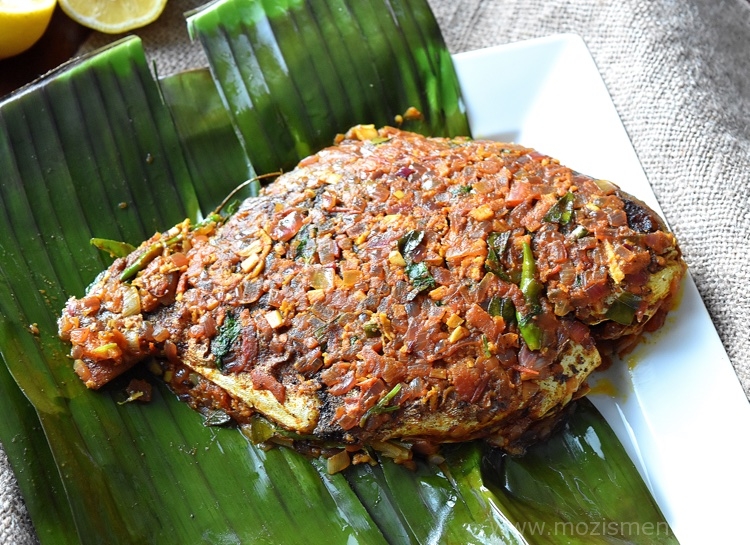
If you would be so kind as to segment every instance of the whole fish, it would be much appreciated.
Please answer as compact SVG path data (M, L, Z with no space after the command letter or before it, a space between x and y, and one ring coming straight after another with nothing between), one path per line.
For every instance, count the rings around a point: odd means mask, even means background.
M544 434L572 400L584 394L588 375L618 352L628 351L644 333L661 326L686 269L674 237L654 211L610 182L581 175L548 156L519 145L462 138L429 138L387 127L358 126L262 189L259 197L247 199L227 218L214 214L196 226L188 220L149 239L103 272L81 298L70 298L59 320L59 335L71 343L75 370L89 388L99 388L143 359L156 358L156 370L180 397L205 414L222 414L244 424L261 414L273 429L296 440L333 443L350 447L400 445L432 453L436 444L482 438L513 453Z

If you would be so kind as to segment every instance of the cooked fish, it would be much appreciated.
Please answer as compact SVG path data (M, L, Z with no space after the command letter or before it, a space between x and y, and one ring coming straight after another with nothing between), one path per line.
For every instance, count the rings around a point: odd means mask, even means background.
M518 145L461 138L429 138L391 128L356 126L331 147L309 157L263 189L259 197L245 200L228 219L213 214L196 226L187 220L164 233L159 232L101 274L82 298L70 298L59 320L59 335L71 343L76 372L89 388L99 388L143 359L156 357L163 378L181 398L205 413L216 410L244 424L259 414L294 436L358 445L381 444L394 440L425 446L480 438L514 451L541 433L571 400L586 393L586 378L615 352L629 349L644 332L660 326L686 269L674 237L652 210L611 183L574 172L549 156Z

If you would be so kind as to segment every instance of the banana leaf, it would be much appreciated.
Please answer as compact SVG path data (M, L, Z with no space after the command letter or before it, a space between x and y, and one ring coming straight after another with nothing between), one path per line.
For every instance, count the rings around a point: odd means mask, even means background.
M124 383L114 384L103 394L88 393L75 376L56 333L55 320L67 293L81 293L106 262L85 240L93 234L136 241L157 228L197 214L197 200L174 125L151 76L139 40L130 38L97 55L66 67L47 83L19 94L0 105L0 162L6 175L0 192L3 266L0 293L3 319L0 340L7 369L35 407L60 476L81 543L185 543L194 540L278 543L278 537L295 528L298 541L310 531L370 543L384 542L380 532L351 494L331 495L314 467L292 451L261 452L234 430L202 427L200 417L159 387L148 407L122 403ZM282 479L289 483L285 495L274 484ZM36 485L41 497L60 498ZM329 513L321 518L312 506ZM137 173L122 173L123 164Z
M0 367L0 407L3 417L0 427L0 440L13 468L28 511L33 521L36 532L43 543L54 543L62 545L73 545L78 543L72 513L64 491L62 483L36 411L20 390L8 371L3 361Z
M332 142L335 135L356 124L394 125L396 116L414 107L422 116L406 122L405 128L426 134L452 136L470 134L451 59L426 0L262 0L219 0L187 18L190 34L204 46L218 88L243 147L258 173L291 169L301 159Z
M88 392L72 371L65 346L57 339L55 321L67 295L79 295L109 260L88 243L92 236L136 242L187 217L196 219L245 178L262 171L251 157L230 99L210 86L205 70L154 81L139 40L131 37L97 54L66 65L46 79L0 103L0 295L1 408L15 417L0 419L0 439L6 447L42 543L537 543L516 526L521 520L588 521L591 503L609 506L601 514L618 521L621 494L633 494L638 520L664 522L632 464L619 467L625 480L583 491L569 485L587 474L609 479L609 460L628 460L613 435L600 435L606 463L597 464L577 451L560 449L529 463L530 476L567 455L568 481L550 481L560 493L572 495L565 510L552 517L544 487L503 489L508 462L474 443L451 449L441 468L422 463L412 472L383 459L378 467L356 466L341 474L328 475L321 460L311 461L289 449L259 450L235 429L203 426L202 419L156 381L153 401L147 405L124 403L126 376L99 392ZM460 112L460 99L452 68L434 62L433 87L443 90L432 97L444 112ZM440 35L424 2L390 3L394 13L407 13L424 37ZM316 21L320 29L336 29L342 3L317 3ZM353 111L400 111L404 104L365 106L371 95L352 93L348 100L357 104ZM349 49L350 64L329 64L335 69L367 64L370 48ZM337 118L328 114L328 136L362 119ZM275 39L284 52L298 34L275 30ZM608 427L598 413L587 424L584 436ZM291 66L289 78L303 78L309 64L301 61ZM269 12L278 29L288 6ZM309 104L298 105L293 118L305 118ZM283 140L267 140L268 150L282 149ZM430 59L410 43L413 59ZM384 22L361 19L359 25L377 24L382 33ZM401 76L381 80L396 87ZM346 121L344 127L331 127L331 119ZM319 98L321 112L331 104ZM148 376L145 366L134 372Z
M590 401L583 399L577 403L574 415L567 422L564 430L545 443L532 446L523 457L509 457L489 448L481 462L484 485L494 494L510 521L535 544L599 544L622 545L630 543L671 545L678 542L643 480L636 478L637 470L623 448L612 448L619 444L615 434Z
M196 179L195 187L201 211L209 211L222 201L231 187L256 176L255 170L243 150L236 136L227 110L224 106L210 73L207 69L197 69L160 79L158 83L160 91L168 107L183 147L190 171ZM238 198L249 196L247 192L237 194Z

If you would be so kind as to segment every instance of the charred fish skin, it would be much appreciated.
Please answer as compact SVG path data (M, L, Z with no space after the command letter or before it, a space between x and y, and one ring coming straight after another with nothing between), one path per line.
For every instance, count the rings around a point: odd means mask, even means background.
M242 423L255 412L296 433L360 444L393 439L438 443L483 438L502 448L516 450L535 423L559 415L571 400L586 392L586 377L613 353L629 349L643 332L663 320L686 269L674 237L648 207L613 184L574 172L550 157L523 146L464 138L429 138L387 127L358 126L263 189L259 197L244 201L231 218L192 225L187 221L144 242L132 255L117 260L80 299L70 298L59 320L60 337L70 342L76 371L89 388L99 388L141 360L153 356L160 358L167 382L197 409L223 410Z

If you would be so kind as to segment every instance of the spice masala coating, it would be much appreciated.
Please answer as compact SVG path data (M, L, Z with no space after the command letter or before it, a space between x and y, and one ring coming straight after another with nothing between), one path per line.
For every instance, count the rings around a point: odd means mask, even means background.
M534 150L517 145L464 138L429 138L387 127L358 126L265 187L259 197L246 199L228 219L214 215L195 226L188 220L148 240L101 274L81 298L70 298L59 320L59 335L71 343L75 370L89 388L99 388L143 359L157 357L159 373L180 397L205 414L217 411L245 424L259 413L279 427L299 436L362 446L396 440L420 446L482 438L512 452L539 436L571 400L586 393L586 376L616 353L629 350L643 333L660 327L686 269L674 237L652 210L611 183L585 176Z

